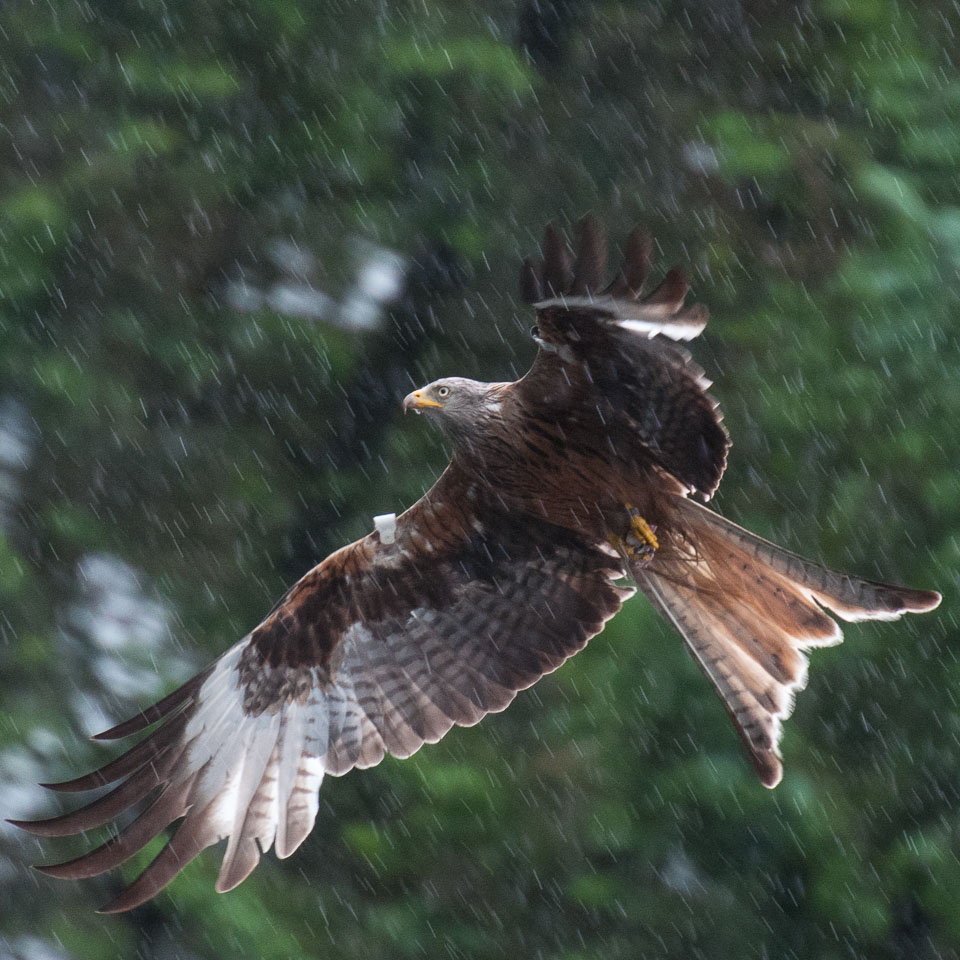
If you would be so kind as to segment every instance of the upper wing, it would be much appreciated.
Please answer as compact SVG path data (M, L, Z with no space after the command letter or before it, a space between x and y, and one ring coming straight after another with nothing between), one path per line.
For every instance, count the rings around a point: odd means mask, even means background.
M606 244L597 221L589 217L582 222L577 260L551 227L545 233L542 262L523 264L522 295L536 306L537 322L533 335L541 347L531 369L518 385L528 402L563 406L565 402L598 412L607 426L611 420L628 429L642 444L650 458L691 491L697 490L709 498L717 487L725 467L729 441L715 400L707 393L710 383L686 350L669 341L693 339L707 323L707 309L701 305L683 307L689 285L680 271L670 270L661 284L648 295L640 295L649 264L650 241L635 230L627 240L624 263L612 283L601 289L606 269Z
M125 861L177 818L184 819L168 843L140 877L104 909L107 913L128 910L152 897L204 848L229 837L216 889L229 890L247 876L273 842L280 857L288 857L311 831L318 808L317 792L324 776L378 763L387 752L402 758L441 738L453 724L471 725L489 711L503 710L518 692L553 670L594 636L634 590L614 583L624 573L610 548L585 544L568 531L534 519L509 517L478 505L469 478L453 463L430 492L395 522L332 555L296 584L261 625L194 679L151 708L97 738L118 739L160 723L148 737L95 773L53 787L58 790L85 790L120 781L114 790L71 814L18 825L40 836L66 836L98 827L152 796L143 813L101 847L67 863L40 868L54 877L75 878L97 875Z

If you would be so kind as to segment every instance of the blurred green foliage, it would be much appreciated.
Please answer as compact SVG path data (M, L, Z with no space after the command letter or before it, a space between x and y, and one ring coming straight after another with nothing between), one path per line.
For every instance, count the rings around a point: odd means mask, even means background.
M532 355L528 313L513 300L514 269L549 219L601 213L616 240L637 220L655 232L664 264L685 262L714 319L695 351L714 379L735 444L718 507L756 531L839 567L946 592L939 614L894 625L850 629L843 648L818 652L785 739L786 779L773 794L757 785L720 705L669 629L638 599L581 655L495 717L407 760L324 783L317 829L291 860L267 858L238 891L215 895L216 854L207 853L153 904L120 919L92 915L117 881L58 884L27 871L41 848L7 831L0 838L10 865L0 873L0 950L27 957L32 936L63 957L197 956L320 957L941 957L958 955L960 724L955 614L960 520L958 273L960 262L960 23L954 3L830 0L809 3L559 2L180 0L47 5L15 0L4 8L0 92L0 413L20 424L22 456L3 452L0 515L0 760L12 817L42 812L26 781L72 775L104 755L81 741L92 705L116 720L146 703L113 686L102 668L122 661L168 688L255 625L287 583L383 513L413 502L445 463L442 446L417 423L400 423L397 401L412 384L455 373L499 380L522 372ZM317 287L339 298L354 282L357 243L381 243L408 258L407 288L378 331L359 332L257 308L233 309L226 292L239 278L270 279L270 247L279 237L312 254ZM91 555L116 556L137 573L143 598L165 604L171 629L156 648L108 648L71 624Z

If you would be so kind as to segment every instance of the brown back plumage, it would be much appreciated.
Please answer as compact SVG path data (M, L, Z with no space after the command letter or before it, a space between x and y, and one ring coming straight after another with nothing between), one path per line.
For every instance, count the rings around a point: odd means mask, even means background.
M332 554L293 586L260 625L179 690L99 737L106 740L145 732L143 740L93 773L52 787L65 792L117 784L111 791L70 814L19 825L42 837L65 836L100 827L135 807L139 814L102 846L64 863L40 868L55 878L91 877L122 864L174 821L181 823L151 865L105 909L128 910L155 895L205 846L228 840L216 889L227 891L245 878L272 843L281 858L290 855L313 828L322 778L377 763L387 752L401 757L508 704L516 694L580 649L634 591L618 582L628 570L658 610L674 624L723 699L766 786L780 780L779 729L806 677L806 649L840 641L840 630L826 610L846 620L889 619L935 607L940 596L845 576L775 546L685 498L685 492L711 496L723 474L729 442L703 372L674 341L696 338L706 324L706 308L684 304L689 284L677 269L645 296L651 241L636 230L628 237L623 264L606 287L606 242L597 220L582 222L576 256L553 227L546 230L540 262L525 261L521 291L537 310L538 355L529 373L515 384L480 384L455 378L411 394L404 403L453 425L454 460L432 489L401 517L380 517L374 533ZM655 508L658 540L638 523L637 504Z
M607 241L597 218L587 216L580 222L575 256L552 226L545 231L541 261L525 260L521 274L521 294L538 309L535 337L542 347L533 366L519 385L530 404L555 405L558 384L574 387L579 411L599 411L601 418L592 434L621 430L643 444L643 458L661 468L690 490L709 498L717 488L725 468L729 441L716 400L707 392L710 383L687 351L674 342L697 337L707 322L708 311L701 304L684 305L690 287L681 271L673 268L651 292L644 294L652 244L650 239L636 229L628 236L623 262L611 282L606 283Z

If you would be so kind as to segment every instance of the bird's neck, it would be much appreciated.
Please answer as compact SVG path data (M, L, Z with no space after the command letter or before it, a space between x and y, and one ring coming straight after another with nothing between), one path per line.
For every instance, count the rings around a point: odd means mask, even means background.
M492 457L496 458L496 448L503 445L504 431L509 427L504 413L508 408L510 383L492 383L487 385L468 418L461 418L446 424L446 431L460 460L481 465Z

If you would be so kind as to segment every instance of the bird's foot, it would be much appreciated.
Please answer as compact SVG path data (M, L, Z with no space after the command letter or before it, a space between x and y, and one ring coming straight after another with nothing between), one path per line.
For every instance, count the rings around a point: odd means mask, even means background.
M659 545L654 529L640 514L638 509L629 504L625 504L630 518L630 532L624 537L614 534L610 534L609 541L629 563L644 566L651 560Z
M633 545L641 549L649 549L651 553L659 549L659 543L655 533L655 529L640 514L639 509L629 504L625 504L631 519L631 532L627 538L627 542L637 541Z

